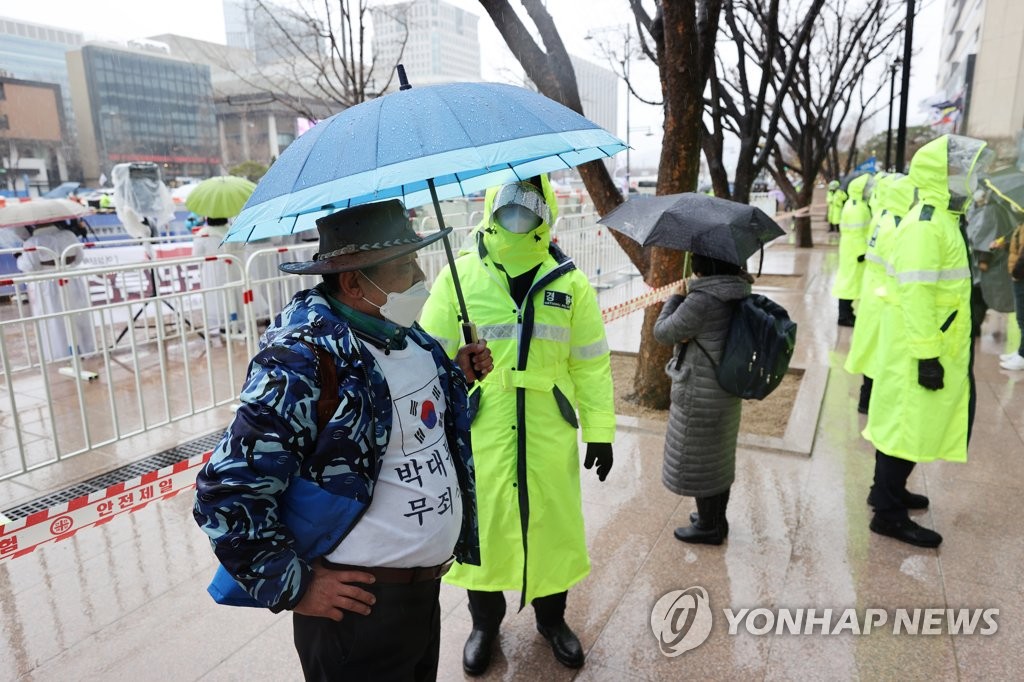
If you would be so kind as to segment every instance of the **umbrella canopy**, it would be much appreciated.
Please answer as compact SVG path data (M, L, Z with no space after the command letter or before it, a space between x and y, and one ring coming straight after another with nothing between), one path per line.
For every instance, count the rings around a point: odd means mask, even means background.
M633 239L643 246L656 246L690 252L743 266L749 257L760 250L763 245L786 233L759 208L699 193L687 193L648 197L637 197L625 202L598 221Z
M51 223L78 218L93 213L91 209L69 199L48 199L40 198L25 202L9 204L0 209L0 227L13 227Z
M856 170L852 172L841 178L840 183L840 187L844 192L848 192L849 185L851 181L863 175L867 174L867 172L862 170Z
M1013 168L1008 168L992 174L985 178L983 184L990 189L1001 199L1011 205L1016 211L1024 213L1024 174Z
M198 183L187 195L185 203L190 210L202 216L209 218L230 218L238 215L256 188L255 184L245 178L234 176L217 176Z
M171 190L171 196L173 201L179 203L184 203L193 190L197 188L199 183L190 183L181 185Z
M412 89L404 82L402 90L349 108L317 124L287 147L260 182L225 240L248 241L314 228L315 219L350 206L399 197L408 208L433 201L431 183L438 199L450 198L609 156L626 148L623 142L581 115L544 96L516 86L492 83L454 83Z

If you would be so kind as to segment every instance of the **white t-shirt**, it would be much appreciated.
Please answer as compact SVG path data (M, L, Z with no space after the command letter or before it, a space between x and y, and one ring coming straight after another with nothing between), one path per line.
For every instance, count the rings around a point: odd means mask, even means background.
M405 349L388 353L367 344L382 370L389 387L393 404L392 431L369 508L341 544L325 558L331 562L358 566L403 568L437 566L450 558L459 535L462 521L462 502L457 476L445 436L444 419L447 407L431 354L410 340Z

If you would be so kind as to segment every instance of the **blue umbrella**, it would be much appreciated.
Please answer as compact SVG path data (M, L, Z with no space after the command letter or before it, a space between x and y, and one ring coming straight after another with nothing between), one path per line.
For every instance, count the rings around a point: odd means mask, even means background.
M431 202L430 179L439 199L451 198L609 156L626 148L624 143L583 116L538 93L510 85L491 83L455 83L404 90L359 104L318 123L285 150L262 179L231 227L226 241L250 241L314 228L316 219L347 207L397 197L409 208Z
M413 89L407 82L402 65L398 65L401 91L359 104L318 123L289 146L266 173L232 225L225 241L250 241L314 228L316 219L348 207L398 197L409 208L433 201L441 229L445 228L438 201L610 156L626 148L624 143L583 116L538 93L510 85L491 83L454 83ZM450 263L454 260L446 236L445 244Z

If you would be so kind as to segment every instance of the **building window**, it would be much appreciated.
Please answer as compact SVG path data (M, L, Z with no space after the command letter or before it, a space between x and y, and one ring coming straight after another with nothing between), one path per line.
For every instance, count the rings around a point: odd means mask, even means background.
M6 99L4 87L4 83L0 82L0 100L2 100Z
M0 115L0 130L8 130L10 126L9 125L8 117L5 113L4 115Z

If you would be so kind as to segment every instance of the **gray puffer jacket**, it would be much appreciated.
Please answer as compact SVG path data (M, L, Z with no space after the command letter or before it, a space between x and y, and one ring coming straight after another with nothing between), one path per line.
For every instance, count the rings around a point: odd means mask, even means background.
M726 392L719 386L714 368L707 355L693 343L686 343L682 365L676 369L679 345L665 372L672 378L671 401L664 453L663 484L673 492L684 496L705 497L725 492L735 479L735 454L741 411L741 399ZM751 293L750 276L743 274L706 276L690 280L686 297L674 295L665 304L655 325L654 334L659 343L673 346L695 338L716 363L720 362L736 302Z

